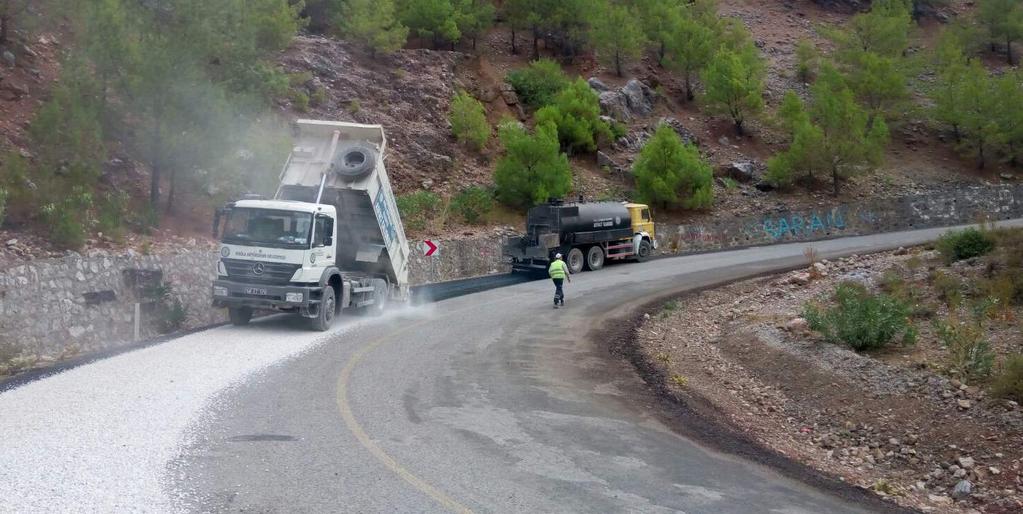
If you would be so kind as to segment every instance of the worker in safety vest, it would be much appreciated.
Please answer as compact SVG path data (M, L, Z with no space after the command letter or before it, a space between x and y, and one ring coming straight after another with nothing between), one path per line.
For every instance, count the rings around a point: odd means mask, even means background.
M562 259L562 253L557 253L554 260L551 264L548 270L549 275L554 283L555 287L554 306L556 309L559 305L564 305L563 283L566 278L571 283L570 273L566 263Z

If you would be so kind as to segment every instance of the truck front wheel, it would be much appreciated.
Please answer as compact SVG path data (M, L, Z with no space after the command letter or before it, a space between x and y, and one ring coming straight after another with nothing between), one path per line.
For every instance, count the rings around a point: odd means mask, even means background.
M645 239L641 241L641 242L636 255L636 260L639 262L643 262L649 259L651 255L652 251L651 243Z
M319 309L316 317L312 319L312 325L315 330L320 331L325 331L329 329L332 324L335 317L336 309L336 296L334 288L331 285L323 289L321 301L319 305Z
M248 307L233 307L228 309L229 319L232 324L236 326L243 326L250 323L253 313L253 309Z

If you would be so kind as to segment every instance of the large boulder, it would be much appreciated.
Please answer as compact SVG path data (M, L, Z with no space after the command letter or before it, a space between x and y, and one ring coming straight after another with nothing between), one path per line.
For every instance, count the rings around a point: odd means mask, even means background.
M637 117L643 117L649 115L653 110L655 95L654 91L637 79L630 79L625 86L616 90L610 88L596 77L588 79L588 83L593 90L598 93L600 106L603 114L607 115L620 122L627 122Z
M699 146L699 142L694 134L690 131L677 119L673 117L662 117L658 121L638 130L635 130L620 138L615 143L616 147L629 151L640 151L645 144L661 124L669 126L676 132L684 143L691 144Z

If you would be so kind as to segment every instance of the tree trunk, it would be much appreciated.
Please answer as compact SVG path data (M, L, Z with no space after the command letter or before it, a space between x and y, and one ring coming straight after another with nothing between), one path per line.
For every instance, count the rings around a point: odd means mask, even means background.
M983 142L978 144L978 169L981 170L985 169L986 165L985 146Z
M4 14L0 16L0 45L3 45L7 43L9 32L10 19L8 15Z
M518 54L518 50L516 46L516 32L513 28L511 31L511 51L513 55L517 55Z
M533 60L535 60L539 59L539 49L538 45L539 37L534 30L533 39Z
M956 143L961 143L961 133L960 128L958 124L953 124L953 132Z
M161 127L162 109L159 98L154 99L153 111L154 123L152 128L151 154L150 207L154 213L158 211L160 195L160 182L162 170L162 140Z
M686 92L686 101L691 101L695 99L693 91L690 77L687 72L684 79Z
M660 43L658 51L658 66L663 69L663 63L665 56L666 48L663 39Z
M169 214L174 211L174 207L176 187L176 181L177 169L176 167L170 170L169 181L169 190L167 200L166 209L166 213Z
M745 135L744 130L744 120L740 118L737 119L733 118L735 128L737 135L741 137Z
M615 64L617 75L618 77L622 77L623 75L621 63L621 59L620 52L616 51L615 56Z
M1007 37L1007 52L1008 64L1013 67L1014 63L1012 45L1012 39Z
M477 47L477 37L475 36L473 37L472 38L472 50L475 51L476 51Z
M832 167L833 189L833 197L839 197L839 177L837 167L838 166L833 164Z

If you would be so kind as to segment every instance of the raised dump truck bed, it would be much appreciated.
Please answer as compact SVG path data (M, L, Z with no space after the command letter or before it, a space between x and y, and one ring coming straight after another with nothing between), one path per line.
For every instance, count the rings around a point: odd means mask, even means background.
M294 312L313 319L316 328L326 330L339 310L350 308L379 313L389 300L408 299L409 248L383 161L387 143L381 126L300 119L297 123L296 142L280 176L280 183L273 200L247 199L229 204L218 214L227 218L223 233L218 279L214 284L214 305L228 308L234 323L247 324L255 308ZM219 232L219 220L215 222L215 232Z

